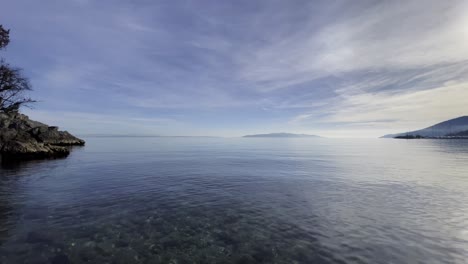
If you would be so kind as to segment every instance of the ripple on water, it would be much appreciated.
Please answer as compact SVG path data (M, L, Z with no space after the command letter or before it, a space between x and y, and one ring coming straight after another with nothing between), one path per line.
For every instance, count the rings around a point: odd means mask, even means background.
M249 141L222 139L207 139L203 142L177 139L169 143L160 139L118 139L137 141L125 144L129 149L119 151L115 139L94 139L101 148L93 150L93 140L88 140L89 146L73 153L68 159L36 162L2 169L0 181L0 263L107 263L111 260L115 263L457 263L465 263L468 255L468 180L464 172L468 171L468 152L458 144L424 141L404 143L405 141L309 141Z

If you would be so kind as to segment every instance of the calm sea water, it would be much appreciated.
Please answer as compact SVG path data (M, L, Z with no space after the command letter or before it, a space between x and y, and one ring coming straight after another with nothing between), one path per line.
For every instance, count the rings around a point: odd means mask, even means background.
M468 263L468 140L402 140L380 139L371 140L214 138L87 138L87 146L75 149L67 159L29 162L0 168L0 263Z

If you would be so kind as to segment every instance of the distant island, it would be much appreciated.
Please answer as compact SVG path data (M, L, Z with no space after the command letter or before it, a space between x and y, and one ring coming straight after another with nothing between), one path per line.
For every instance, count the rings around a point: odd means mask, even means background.
M246 135L242 137L249 138L320 138L320 136L314 135L303 134L283 133L270 133L266 134L260 134Z
M383 136L382 138L412 139L422 139L426 138L443 139L468 139L468 115L460 117L445 121L423 129L414 131L396 134L391 134Z

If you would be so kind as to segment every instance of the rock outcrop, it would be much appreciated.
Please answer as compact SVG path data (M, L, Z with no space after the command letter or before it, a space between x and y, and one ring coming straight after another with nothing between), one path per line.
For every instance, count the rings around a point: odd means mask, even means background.
M86 142L65 131L59 131L57 127L48 125L35 121L29 119L28 116L18 113L0 113L0 154L3 159L24 159L51 158L65 157L70 153L69 146L83 146Z

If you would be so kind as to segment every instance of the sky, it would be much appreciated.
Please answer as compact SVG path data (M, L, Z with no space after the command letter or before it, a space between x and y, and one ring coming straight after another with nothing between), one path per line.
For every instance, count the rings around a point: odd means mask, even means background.
M232 137L258 133L283 132L316 134L327 137L373 137L423 128L438 122L468 114L468 1L463 0L319 1L249 0L221 1L213 0L185 1L121 0L3 0L0 5L0 23L11 30L9 47L0 53L10 64L23 68L34 89L30 96L39 101L32 109L22 109L32 118L80 135L99 134L221 136Z

